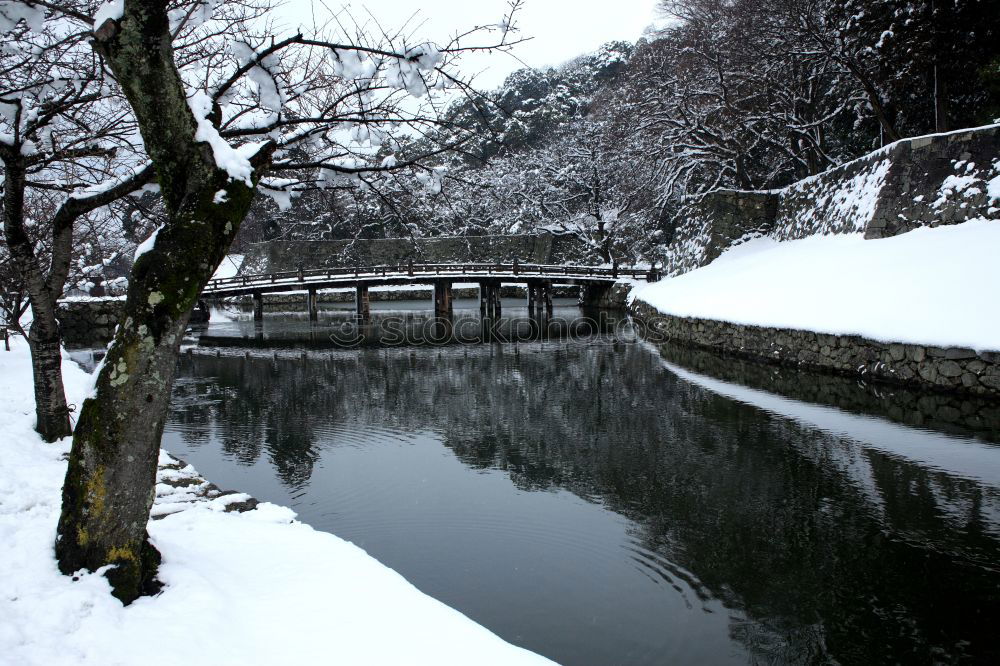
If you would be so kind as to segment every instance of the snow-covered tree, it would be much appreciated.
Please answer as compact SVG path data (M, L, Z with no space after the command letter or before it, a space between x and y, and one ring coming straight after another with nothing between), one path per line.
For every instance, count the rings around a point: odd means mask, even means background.
M819 49L853 76L867 98L869 110L877 118L886 141L908 136L990 123L996 118L999 100L995 88L1000 79L1000 5L994 0L830 0L824 4L824 21L803 24Z
M897 136L986 122L1000 114L1000 74L993 35L999 22L988 20L997 3L973 0L950 3L897 0L858 4L850 0L668 0L660 4L673 19L666 28L635 45L613 43L556 69L515 71L497 91L451 106L437 131L417 141L404 142L398 154L428 149L450 133L481 129L461 145L459 154L438 161L448 171L429 188L402 173L383 180L381 189L347 196L315 197L300 211L262 216L274 233L306 238L514 233L545 229L577 235L593 248L594 261L608 261L608 248L599 249L609 227L622 242L615 252L622 261L642 258L670 239L670 228L686 200L720 188L769 189L813 175L865 153ZM936 106L931 65L936 58L940 87ZM586 207L587 197L607 208L602 215ZM597 173L583 166L597 156Z
M397 174L377 188L353 196L309 205L317 213L305 220L298 210L266 217L297 238L345 238L390 235L398 236L511 234L544 231L577 236L590 253L580 258L600 263L630 262L640 257L642 248L656 242L655 185L651 178L652 159L637 134L612 123L609 95L598 93L620 81L633 49L629 44L613 43L562 67L545 71L521 70L511 75L499 91L452 106L446 115L451 122L433 137L440 142L456 129L479 129L458 153L439 163L440 178L413 178ZM401 154L421 150L426 139L403 144ZM481 112L487 119L478 124L473 116Z
M56 314L57 301L74 269L74 229L83 218L150 181L152 172L136 149L138 137L130 110L105 77L99 62L72 20L57 19L42 7L7 3L0 7L0 29L5 41L0 54L0 157L3 179L3 214L5 249L19 288L12 291L30 299L31 323L27 336L32 357L37 431L49 441L71 434L70 419L61 376L61 340ZM16 313L21 308L16 303L8 313L17 327Z
M55 3L11 0L0 5L9 28L37 31L53 21L69 26L68 32L88 39L105 70L121 91L141 136L143 154L152 164L163 207L164 223L137 249L121 321L98 376L94 396L84 402L76 428L64 488L55 554L64 573L113 565L106 573L116 595L126 603L154 587L158 556L146 535L160 442L182 334L198 295L228 250L258 190L286 206L301 191L343 186L371 187L382 174L409 171L433 185L441 174L424 160L455 148L464 138L455 132L418 154L397 157L398 133L426 133L442 124L440 96L472 92L455 70L456 59L467 49L507 49L514 41L511 18L438 44L354 27L343 14L327 31L279 35L269 26L265 5L197 0L179 4L150 0L112 0L96 7L84 2ZM33 134L16 112L13 121L20 133L4 145Z

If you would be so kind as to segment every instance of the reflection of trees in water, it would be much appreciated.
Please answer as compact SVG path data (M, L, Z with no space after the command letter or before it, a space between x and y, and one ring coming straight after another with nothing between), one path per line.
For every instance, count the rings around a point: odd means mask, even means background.
M203 374L203 359L184 358L181 362L183 377L177 382L173 400L174 410L172 418L189 446L197 447L208 441L213 434L218 437L224 454L244 464L253 464L264 451L282 483L293 488L299 488L308 482L317 457L315 427L328 421L330 413L316 409L326 392L323 386L315 381L308 368L286 363L223 361L209 374Z
M436 431L461 460L472 467L505 469L521 489L565 488L628 516L641 526L644 548L698 576L691 585L745 611L749 621L734 620L730 632L760 660L808 662L831 656L844 663L952 661L966 652L982 658L999 656L993 623L1000 614L1000 577L995 570L1000 550L984 506L998 502L995 490L860 447L835 436L724 398L674 378L639 347L553 343L544 345L363 351L331 359L183 358L175 406L186 437L202 440L216 432L228 454L243 462L255 461L264 450L284 483L297 487L307 483L320 445L336 445L339 424Z

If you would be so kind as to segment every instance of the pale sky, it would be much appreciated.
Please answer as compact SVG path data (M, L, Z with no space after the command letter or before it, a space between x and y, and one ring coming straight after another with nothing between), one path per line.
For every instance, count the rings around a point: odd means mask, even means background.
M534 39L517 47L514 54L531 67L542 67L560 64L612 40L634 41L641 37L644 29L656 21L656 0L618 0L610 3L591 0L526 0L516 20L522 36ZM368 19L369 13L389 32L399 28L416 13L414 37L440 43L456 32L478 25L499 23L508 8L507 0L325 0L287 0L281 12L291 24L297 21L312 25L311 13L325 14L324 6L334 10L347 6L358 22ZM524 66L512 57L503 55L481 56L467 57L463 69L469 73L482 73L477 79L478 86L489 89L498 86L509 73Z

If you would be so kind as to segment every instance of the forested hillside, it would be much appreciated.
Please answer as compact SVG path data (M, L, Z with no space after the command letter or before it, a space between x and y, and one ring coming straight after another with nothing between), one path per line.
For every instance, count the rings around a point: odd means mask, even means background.
M877 0L663 0L668 26L636 44L613 43L555 69L515 71L497 92L456 100L444 123L408 145L379 148L393 161L448 141L453 127L478 128L479 133L435 168L370 181L362 190L308 192L294 211L283 213L265 199L246 226L245 239L280 237L325 238L522 233L540 229L575 234L591 245L596 262L655 260L670 241L682 201L717 188L770 189L813 175L904 137L988 124L1000 117L1000 4L994 0Z

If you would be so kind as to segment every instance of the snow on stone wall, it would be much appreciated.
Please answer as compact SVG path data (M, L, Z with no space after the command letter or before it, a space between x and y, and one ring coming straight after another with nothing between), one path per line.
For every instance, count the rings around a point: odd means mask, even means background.
M768 233L773 227L776 211L777 195L767 192L717 191L685 208L682 219L671 242L668 246L664 263L667 275L675 275L687 272L711 262L726 249L746 238L755 237Z
M772 235L779 240L789 240L820 234L837 234L863 232L873 219L881 193L895 156L894 151L883 150L838 168L793 184L778 194L777 216Z
M57 317L64 343L70 345L87 345L104 344L111 338L124 306L124 298L109 297L102 299L95 298L79 299L67 299L60 302Z
M921 227L954 224L973 219L1000 219L1000 124L986 127L902 140L858 159L773 192L716 191L690 203L680 212L680 222L665 257L665 273L676 276L712 262L724 250L750 237L766 235L780 241L830 234L863 233L866 238L886 238Z

